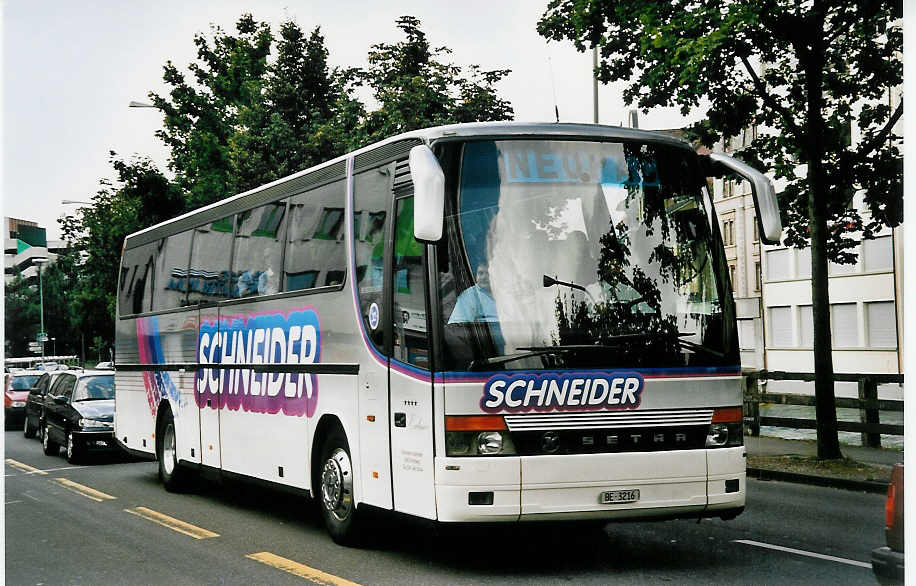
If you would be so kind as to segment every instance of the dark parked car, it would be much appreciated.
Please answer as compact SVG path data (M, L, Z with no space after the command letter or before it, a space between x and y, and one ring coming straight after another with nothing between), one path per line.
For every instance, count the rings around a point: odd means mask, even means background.
M9 374L5 386L4 398L5 416L5 429L13 429L22 424L27 397L31 389L43 373L42 372L25 370L15 373Z
M34 438L39 428L39 424L43 416L45 400L46 395L51 386L64 371L44 372L30 390L27 397L25 408L23 427L23 432L26 438Z
M873 571L881 584L902 584L904 579L904 464L896 464L892 472L885 508L886 546L873 549L871 558Z
M51 387L45 398L45 413L40 429L44 451L46 455L58 455L61 444L66 447L67 460L72 463L78 461L88 452L116 450L117 445L114 439L114 376L112 372L97 371L71 372L63 372Z

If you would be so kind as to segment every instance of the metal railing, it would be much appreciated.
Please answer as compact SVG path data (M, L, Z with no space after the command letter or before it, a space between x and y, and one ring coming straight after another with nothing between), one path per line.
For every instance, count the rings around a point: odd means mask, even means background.
M858 386L858 398L836 397L836 407L859 409L860 422L837 421L837 431L856 432L861 433L862 445L869 447L881 447L881 434L894 435L904 435L904 425L880 423L880 411L902 412L904 408L903 400L878 400L877 385L882 384L903 383L903 374L850 374L834 373L834 382L856 382ZM802 406L815 406L815 395L772 393L760 390L759 381L787 380L813 382L815 378L814 373L799 373L779 371L757 371L745 374L744 407L744 421L750 435L758 436L761 426L770 426L800 429L817 429L817 421L812 419L760 416L760 403Z

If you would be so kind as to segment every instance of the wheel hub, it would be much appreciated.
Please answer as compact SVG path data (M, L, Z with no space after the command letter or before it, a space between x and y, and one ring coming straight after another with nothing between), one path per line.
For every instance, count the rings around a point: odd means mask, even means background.
M321 493L323 505L327 511L340 521L345 520L350 514L352 510L352 473L349 457L343 449L337 448L326 461L322 470L321 481Z

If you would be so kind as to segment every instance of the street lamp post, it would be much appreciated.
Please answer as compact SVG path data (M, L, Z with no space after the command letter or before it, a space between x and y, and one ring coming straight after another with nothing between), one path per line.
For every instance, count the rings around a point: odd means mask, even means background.
M32 260L37 266L39 278L40 302L40 327L39 338L40 338L42 361L44 361L45 354L44 327L43 300L42 266L42 265L48 262L48 258L44 257L37 257Z

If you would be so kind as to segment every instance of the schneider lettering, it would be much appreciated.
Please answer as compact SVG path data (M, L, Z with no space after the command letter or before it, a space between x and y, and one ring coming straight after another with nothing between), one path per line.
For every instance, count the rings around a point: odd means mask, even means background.
M611 372L607 373L578 373L558 375L538 375L532 374L498 375L491 378L485 383L481 406L483 410L489 412L512 411L539 411L595 409L633 409L639 406L644 383L642 376L634 372Z

